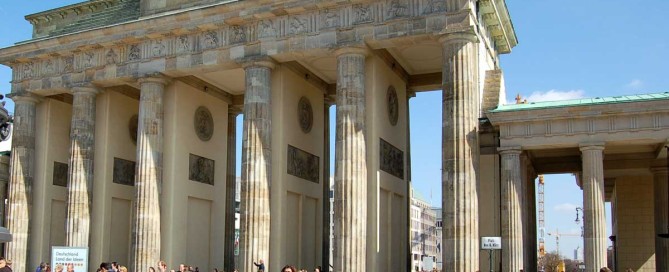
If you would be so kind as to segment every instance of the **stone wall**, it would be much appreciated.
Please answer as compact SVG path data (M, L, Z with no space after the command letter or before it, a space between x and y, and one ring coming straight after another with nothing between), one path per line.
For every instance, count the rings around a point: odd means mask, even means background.
M616 271L624 271L628 268L632 268L633 271L644 272L648 272L655 271L654 205L653 182L652 176L638 176L636 177L624 177L616 179L615 190L615 208L612 212L616 214L615 228L617 256L617 267Z

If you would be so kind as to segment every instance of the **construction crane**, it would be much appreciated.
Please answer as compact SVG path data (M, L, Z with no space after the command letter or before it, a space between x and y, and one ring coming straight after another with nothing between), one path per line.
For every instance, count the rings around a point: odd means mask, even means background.
M566 236L567 237L582 237L582 234L578 233L560 233L559 230L555 229L557 230L554 232L548 232L547 234L550 236L554 236L556 240L556 246L557 254L561 259L560 247L560 243L559 245L560 239L560 237Z

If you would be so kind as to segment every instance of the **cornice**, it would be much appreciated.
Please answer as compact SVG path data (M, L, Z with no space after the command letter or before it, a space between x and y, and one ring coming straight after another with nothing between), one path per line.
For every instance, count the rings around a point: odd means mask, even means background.
M480 0L479 5L481 17L490 33L491 37L495 42L496 49L500 55L510 53L512 48L516 46L518 42L512 22L506 5L505 0Z
M497 126L505 124L522 123L551 120L555 121L564 120L573 120L623 116L633 116L663 113L669 113L669 101L665 100L654 100L650 101L642 101L595 105L574 106L544 109L537 109L521 111L487 112L486 117L490 120L493 125Z

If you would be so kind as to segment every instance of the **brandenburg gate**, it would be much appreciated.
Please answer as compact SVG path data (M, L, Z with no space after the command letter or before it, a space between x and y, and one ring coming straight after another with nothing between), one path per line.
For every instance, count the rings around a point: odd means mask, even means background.
M253 262L263 259L271 272L289 263L300 267L331 266L334 271L410 271L409 192L410 181L409 98L422 91L442 90L443 271L487 271L487 260L478 248L480 236L502 236L503 248L496 264L505 271L536 271L536 225L532 223L535 174L559 172L578 173L584 191L586 263L589 272L606 265L606 242L603 211L604 199L624 205L627 192L641 185L652 196L653 177L659 187L668 171L659 164L669 125L666 97L625 101L637 111L604 104L579 104L578 117L563 109L571 106L536 107L531 105L501 106L505 93L499 55L509 53L518 41L504 0L384 0L329 1L313 0L93 0L26 16L33 26L33 39L0 50L0 63L13 68L10 97L15 103L6 225L15 239L5 246L5 257L12 260L14 272L30 271L50 257L51 246L88 247L91 266L109 259L128 264L131 271L147 271L163 259L171 267L181 263L197 264L201 271L223 270L256 271ZM241 165L240 237L239 256L234 255L236 165ZM334 221L330 222L330 153L334 152ZM236 160L236 121L243 114L241 161ZM658 242L657 262L666 262L667 242ZM336 104L336 131L330 131L330 107ZM629 164L641 178L625 180ZM612 107L600 116L590 114L601 107ZM330 133L336 134L335 150L330 150ZM666 229L666 215L654 220ZM666 208L667 198L655 198ZM627 232L621 224L619 239ZM603 194L612 185L613 194Z

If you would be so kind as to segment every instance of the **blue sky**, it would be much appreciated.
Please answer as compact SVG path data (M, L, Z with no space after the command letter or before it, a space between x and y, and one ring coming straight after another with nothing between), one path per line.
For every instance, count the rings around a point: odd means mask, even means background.
M520 44L509 54L502 57L501 64L505 74L507 101L513 101L513 97L518 93L532 101L549 100L669 91L669 64L669 38L665 11L669 9L669 1L663 0L627 1L619 0L543 0L539 1L506 0ZM439 205L441 172L440 168L441 122L441 92L424 92L411 99L412 167L414 185L427 199L431 196L435 205ZM574 222L575 216L574 207L582 205L582 194L571 175L553 175L546 177L546 224L550 232L558 228L562 232L578 232L579 228ZM2 0L0 4L0 48L31 38L31 25L23 19L25 15L79 2L75 0L44 1L40 0ZM9 93L10 87L11 70L0 65L0 93ZM561 242L561 251L570 257L572 252L579 244L578 239L564 238ZM555 239L546 237L548 251L555 249ZM8 107L11 112L14 106L8 100Z

